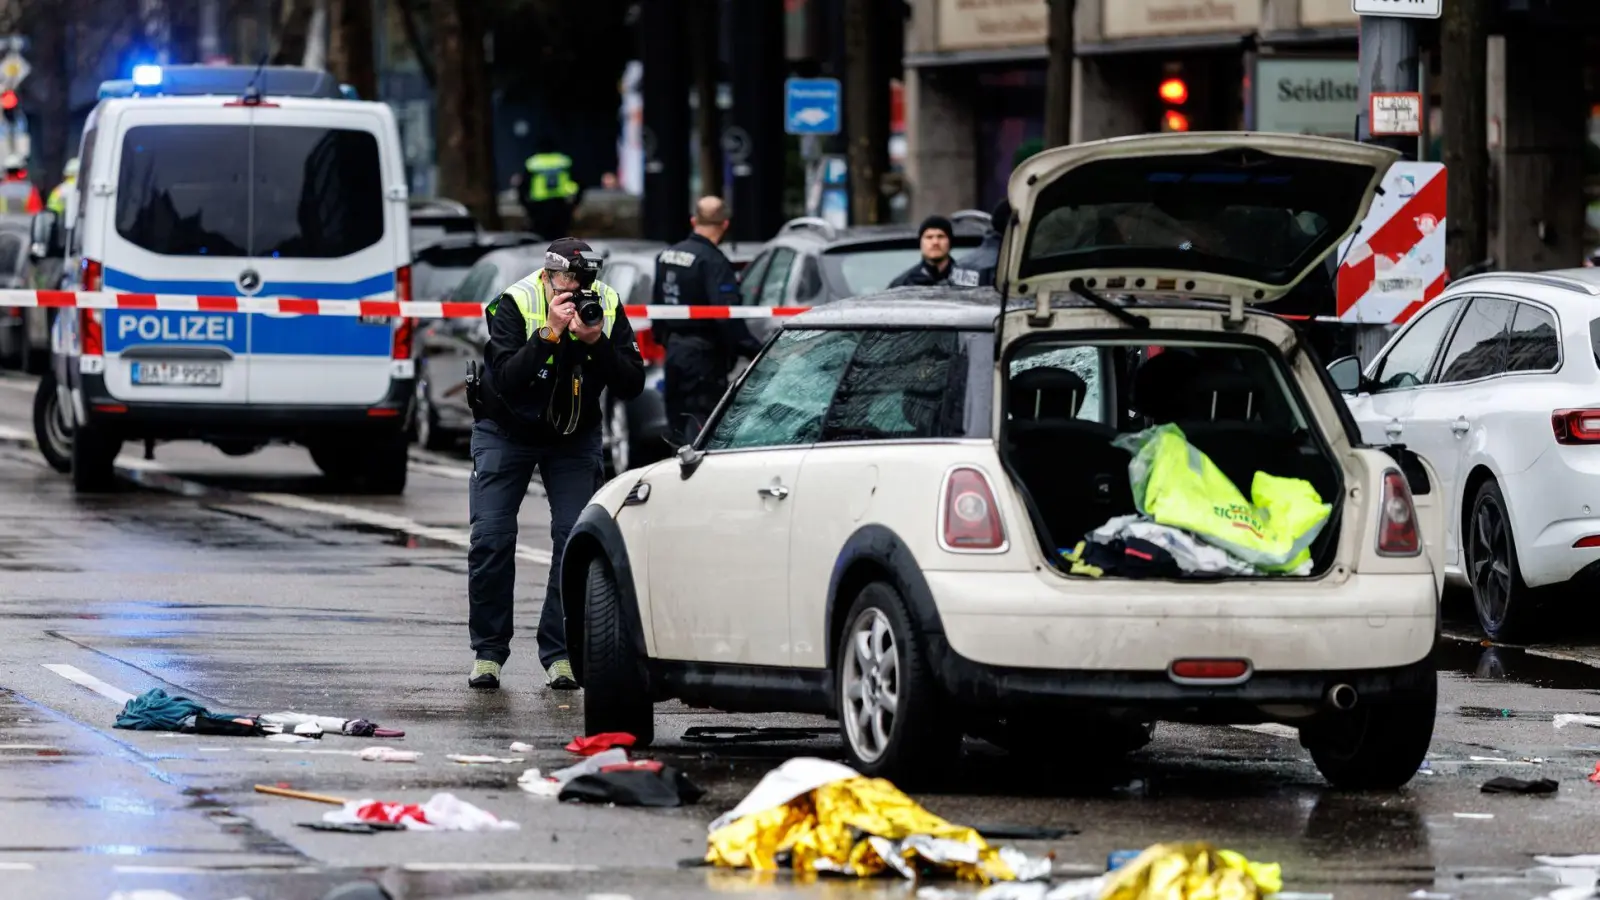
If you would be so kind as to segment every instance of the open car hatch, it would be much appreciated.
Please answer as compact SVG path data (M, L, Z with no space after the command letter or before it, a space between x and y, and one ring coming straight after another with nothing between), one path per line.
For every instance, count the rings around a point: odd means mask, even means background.
M1027 160L1011 176L1008 193L1015 216L1007 233L997 285L1007 295L1065 289L1077 278L1100 290L1195 296L1256 304L1270 302L1289 292L1358 229L1389 166L1401 156L1388 148L1313 136L1226 132L1144 135L1084 143L1046 151Z

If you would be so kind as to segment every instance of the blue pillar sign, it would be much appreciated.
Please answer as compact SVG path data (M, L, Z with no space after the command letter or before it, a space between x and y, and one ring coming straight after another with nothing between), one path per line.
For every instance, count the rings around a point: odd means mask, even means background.
M841 132L841 84L836 78L790 78L785 81L785 126L787 133L794 135L835 135Z

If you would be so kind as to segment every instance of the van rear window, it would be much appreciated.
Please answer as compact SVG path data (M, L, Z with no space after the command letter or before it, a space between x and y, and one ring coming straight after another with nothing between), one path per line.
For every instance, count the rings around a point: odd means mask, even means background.
M186 125L135 126L125 134L117 198L116 227L120 236L147 250L162 255L294 258L337 258L351 255L382 240L384 232L384 202L376 137L365 131L288 126Z

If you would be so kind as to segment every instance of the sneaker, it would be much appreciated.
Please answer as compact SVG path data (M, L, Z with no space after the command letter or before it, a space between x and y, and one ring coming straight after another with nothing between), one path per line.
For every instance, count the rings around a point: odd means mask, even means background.
M560 659L551 664L547 671L547 686L556 690L577 690L579 686L576 681L569 661L565 659Z
M468 680L469 687L477 689L492 690L497 690L500 685L501 664L490 660L478 659L475 663Z

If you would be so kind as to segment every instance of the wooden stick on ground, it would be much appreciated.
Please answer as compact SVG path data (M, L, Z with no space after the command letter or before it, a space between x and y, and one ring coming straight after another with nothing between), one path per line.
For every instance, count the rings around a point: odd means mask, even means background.
M334 805L343 805L350 801L334 796L316 794L271 786L258 784L254 786L255 791L261 793Z

